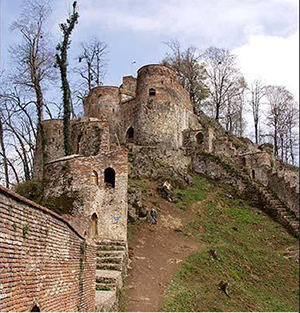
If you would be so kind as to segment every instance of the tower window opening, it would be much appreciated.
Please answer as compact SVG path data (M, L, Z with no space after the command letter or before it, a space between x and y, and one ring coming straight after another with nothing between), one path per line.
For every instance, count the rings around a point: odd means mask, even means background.
M98 176L97 172L95 171L93 171L92 174L92 181L93 185L99 185Z
M149 91L149 96L155 96L156 94L156 90L154 88L150 88Z
M80 147L80 143L82 136L82 134L79 134L77 138L76 147L76 153L79 154Z
M96 236L97 234L98 236L98 218L96 213L93 213L91 217L92 225L92 237Z
M115 188L115 170L109 167L110 168L106 168L104 172L104 182L106 186L111 188Z
M202 144L204 141L204 136L201 132L196 135L196 140L197 146L203 145Z
M35 304L31 310L31 312L40 312L40 308L36 305Z
M131 126L130 126L127 131L126 136L127 142L132 142L134 138L134 128Z
M252 178L255 179L255 171L256 170L252 169Z

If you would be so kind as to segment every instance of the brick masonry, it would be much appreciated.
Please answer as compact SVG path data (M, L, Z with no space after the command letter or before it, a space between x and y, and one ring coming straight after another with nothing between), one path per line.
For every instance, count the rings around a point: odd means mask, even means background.
M55 213L28 200L0 186L0 215L1 221L0 244L0 291L0 312L15 311L31 311L35 304L42 311L95 311L95 245L86 242L82 236L63 218Z
M97 240L101 240L105 239L126 241L127 235L127 196L128 172L127 151L123 150L114 150L116 151L104 152L95 156L84 157L82 156L70 156L52 162L46 165L45 170L45 196L48 202L63 196L64 203L71 203L71 211L65 213L71 214L70 223L77 223L81 229L82 232L86 231L87 235ZM113 188L105 183L105 170L109 168L113 169L115 173L115 186ZM97 217L97 232L93 234L93 221L92 216Z

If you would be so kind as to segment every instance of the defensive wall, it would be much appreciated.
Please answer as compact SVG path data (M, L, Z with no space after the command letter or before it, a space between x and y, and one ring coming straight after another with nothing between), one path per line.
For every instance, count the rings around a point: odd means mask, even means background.
M0 244L0 285L1 289L0 302L0 312L17 311L95 311L95 247L89 243L62 217L55 213L24 198L5 188L0 186L0 215L1 221Z

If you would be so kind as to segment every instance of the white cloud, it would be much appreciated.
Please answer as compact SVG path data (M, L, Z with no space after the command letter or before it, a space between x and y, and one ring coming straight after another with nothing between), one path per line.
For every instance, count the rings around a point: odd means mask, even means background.
M281 37L261 36L251 36L248 44L245 45L233 51L238 57L238 61L242 71L248 80L252 81L257 78L263 79L268 84L284 85L299 99L299 30L296 33L286 38Z
M221 45L227 48L233 48L247 42L248 36L260 34L282 36L286 37L297 29L297 4L288 0L209 0L150 0L146 1L132 0L97 1L86 0L80 3L81 27L86 29L91 28L104 30L116 33L124 30L140 34L155 32L171 37L176 37L188 42L194 41L194 44L215 45Z

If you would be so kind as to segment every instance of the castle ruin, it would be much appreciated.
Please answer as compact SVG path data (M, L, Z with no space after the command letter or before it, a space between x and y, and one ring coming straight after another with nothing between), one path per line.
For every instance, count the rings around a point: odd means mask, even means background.
M121 86L102 86L94 88L84 102L84 117L72 120L70 127L73 155L64 156L63 143L63 120L48 120L43 122L46 140L45 153L42 153L42 143L39 137L35 159L35 177L43 179L46 201L63 213L62 217L1 188L1 214L7 220L2 231L1 252L3 263L10 264L12 256L20 258L25 284L20 281L10 284L18 273L18 267L5 266L0 276L9 278L1 281L3 294L0 300L1 311L30 311L36 306L41 310L87 311L116 309L117 291L122 285L122 278L125 274L127 257L128 175L157 179L162 178L161 172L169 174L174 180L183 184L191 184L190 173L195 172L205 174L215 179L221 179L235 186L239 192L257 197L263 204L267 212L280 222L293 234L298 236L299 215L298 208L299 191L296 173L276 159L268 145L256 145L247 139L238 138L229 134L217 123L202 113L196 116L188 94L179 83L176 73L167 66L152 64L139 68L137 78L125 76ZM44 236L24 233L25 223L34 223L30 228L35 234L44 232ZM56 234L56 247L47 239L51 232ZM133 168L129 168L127 158L134 154ZM56 269L65 273L57 278L54 274ZM72 276L77 283L72 284L67 280ZM73 268L68 265L71 259L74 264ZM43 283L52 277L53 282ZM15 222L17 230L12 229ZM43 264L48 264L47 270ZM16 303L15 298L21 299ZM31 279L32 284L26 282Z

